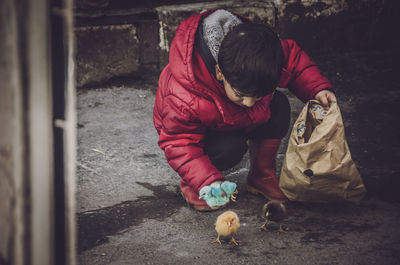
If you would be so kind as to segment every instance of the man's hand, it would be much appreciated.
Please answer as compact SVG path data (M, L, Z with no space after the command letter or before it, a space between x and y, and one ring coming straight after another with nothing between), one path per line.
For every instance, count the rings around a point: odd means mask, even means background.
M322 90L315 95L315 99L319 101L323 106L326 109L328 109L330 105L330 103L337 102L335 94L332 91L328 90Z

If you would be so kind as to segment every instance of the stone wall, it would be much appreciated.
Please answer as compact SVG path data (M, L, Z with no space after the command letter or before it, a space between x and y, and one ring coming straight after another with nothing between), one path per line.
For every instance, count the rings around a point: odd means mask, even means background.
M126 10L108 10L98 13L91 13L87 11L77 11L75 15L76 19L75 31L77 48L76 65L77 63L77 87L81 86L105 82L111 78L129 76L145 69L150 69L157 72L159 59L158 50L158 19L155 11L150 9L128 9Z
M277 18L276 29L280 33L281 37L294 39L303 47L311 51L324 52L330 52L353 51L377 48L381 48L385 45L399 45L400 41L385 43L381 40L393 40L392 34L387 34L394 26L389 20L395 17L394 13L388 14L393 7L394 1L370 0L328 0L320 1L304 0L302 1L284 1L284 3L277 5Z
M281 38L288 38L296 40L301 47L310 53L325 52L351 51L363 49L381 48L385 46L399 46L400 42L398 37L392 35L394 25L400 20L394 10L399 7L399 2L392 0L303 0L299 1L295 0L283 1L279 0L259 1L227 1L201 2L184 4L177 0L179 4L173 5L174 1L167 1L156 1L154 6L119 10L107 9L107 3L103 3L101 11L80 11L76 13L77 23L76 29L77 43L77 83L79 87L94 83L102 83L114 77L132 76L144 70L160 71L168 61L169 46L179 23L191 15L213 8L224 8L228 10L248 17L256 22L269 24L279 33ZM159 5L167 2L169 5Z
M139 66L139 41L137 35L137 27L132 24L126 24L122 25L111 25L89 26L76 27L75 31L77 42L78 57L76 61L77 67L77 85L80 86L89 83L103 81L115 76L120 76L129 74L138 70Z

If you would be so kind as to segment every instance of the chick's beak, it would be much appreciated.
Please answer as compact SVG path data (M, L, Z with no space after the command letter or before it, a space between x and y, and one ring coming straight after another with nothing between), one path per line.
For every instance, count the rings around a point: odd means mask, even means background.
M230 227L232 223L230 222L228 222L228 227Z

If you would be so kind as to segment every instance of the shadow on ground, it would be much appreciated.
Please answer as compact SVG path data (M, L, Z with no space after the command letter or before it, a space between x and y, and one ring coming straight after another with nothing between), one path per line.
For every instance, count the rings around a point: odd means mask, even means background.
M78 214L78 239L78 252L86 250L102 244L108 242L108 237L132 226L136 226L148 218L161 221L175 213L178 208L182 206L182 200L179 200L177 193L166 190L165 185L157 186L153 186L148 183L138 183L154 192L155 196L142 196L134 201L126 201L116 205Z

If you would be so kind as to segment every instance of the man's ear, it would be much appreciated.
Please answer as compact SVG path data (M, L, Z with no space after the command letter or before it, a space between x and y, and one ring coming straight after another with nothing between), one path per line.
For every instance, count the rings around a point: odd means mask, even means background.
M217 80L222 81L223 81L224 78L222 73L218 64L217 63L215 67L216 71L216 76Z

